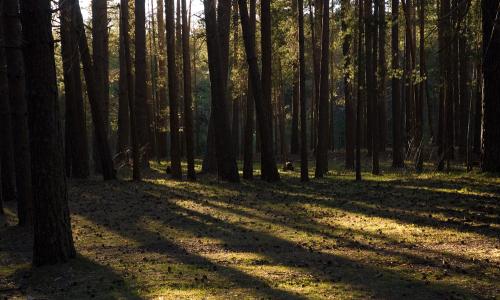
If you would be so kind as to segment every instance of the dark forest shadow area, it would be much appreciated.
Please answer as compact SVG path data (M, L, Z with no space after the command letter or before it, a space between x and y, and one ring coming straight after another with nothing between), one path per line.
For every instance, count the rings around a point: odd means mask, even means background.
M209 175L201 175L198 182L174 181L166 178L162 165L156 165L141 184L122 181L102 182L98 180L74 181L70 182L70 201L74 237L79 256L69 264L38 269L30 269L30 247L28 234L12 226L5 226L0 229L0 296L11 297L36 296L49 298L146 299L232 299L239 298L292 299L350 299L354 298L399 299L495 299L500 293L500 179L476 173L425 173L421 175L392 171L378 177L365 174L365 182L353 182L353 173L346 171L333 171L324 179L301 183L297 172L282 173L283 181L274 185L257 180L235 184L223 183ZM8 204L8 211L13 212L14 204Z

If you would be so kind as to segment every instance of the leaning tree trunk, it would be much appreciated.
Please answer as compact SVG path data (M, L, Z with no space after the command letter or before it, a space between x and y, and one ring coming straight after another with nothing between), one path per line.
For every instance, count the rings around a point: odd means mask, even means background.
M102 108L102 99L95 83L95 76L91 58L89 53L89 49L87 39L85 33L84 24L78 0L72 0L74 12L73 13L75 35L78 41L79 50L82 63L87 90L88 97L90 104L92 119L94 126L95 135L102 167L103 176L105 180L116 179L116 171L115 171L105 127L105 123Z
M167 51L168 79L169 105L170 123L170 135L171 141L170 148L172 176L176 179L182 179L182 175L180 151L179 124L178 111L178 89L176 63L176 51L174 15L174 0L165 0L166 29Z
M255 52L255 48L251 40L252 36L250 30L249 18L246 0L238 0L241 21L246 54L254 97L259 130L261 141L261 178L266 181L271 182L280 180L273 149L272 128L272 114L270 98L265 99L262 89L262 83ZM267 36L262 38L264 42L263 49L263 56L266 56L262 63L270 63L270 53L264 54L264 52L270 52L270 36L270 9L268 1L263 1L261 21L264 28L263 33Z
M329 89L329 48L330 44L329 39L330 32L329 19L329 1L323 1L322 15L322 22L321 55L320 78L320 95L319 100L318 131L316 153L316 162L315 177L320 178L328 172L328 154L329 132L329 107L328 103Z
M23 29L24 46L24 55L26 67L26 87L29 111L31 141L34 212L34 235L33 262L35 266L64 262L76 255L72 236L67 194L66 179L64 170L63 147L58 105L57 85L52 32L50 8L50 0L22 0L21 5L21 17Z
M489 172L500 172L500 126L499 122L500 110L500 70L499 66L500 58L500 32L498 28L500 25L500 0L482 0L483 26L483 92L482 115L481 154L481 170Z
M227 93L226 89L227 71L223 69L224 63L221 53L223 47L219 37L221 27L218 28L215 4L215 0L204 0L206 31L211 87L213 123L215 134L216 151L218 175L220 179L232 182L239 182L239 176L234 152L232 147L225 142L231 137L231 133L227 109ZM221 1L220 5L231 5L230 1Z
M184 133L186 140L186 155L188 167L188 171L187 175L189 180L195 180L196 178L194 162L193 123L192 100L191 70L189 35L189 28L186 5L186 0L182 0L182 42L183 58L184 92Z

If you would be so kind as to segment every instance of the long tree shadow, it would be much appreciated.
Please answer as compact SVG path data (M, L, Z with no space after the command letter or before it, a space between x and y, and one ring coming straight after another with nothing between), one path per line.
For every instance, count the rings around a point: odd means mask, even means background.
M251 252L266 257L265 265L278 265L290 268L297 268L315 277L319 281L325 281L332 284L339 283L346 284L361 291L367 291L372 295L385 298L394 298L408 296L417 291L414 297L427 298L440 297L451 291L455 292L467 297L475 297L470 292L457 285L419 280L401 272L360 262L356 260L304 247L296 243L259 231L223 220L205 213L183 207L176 202L175 198L185 198L186 191L181 188L160 186L152 184L143 184L141 189L159 191L166 194L157 196L147 193L138 197L143 200L130 206L148 205L148 201L155 206L154 210L135 207L131 213L135 218L157 220L162 227L189 233L196 236L214 238L222 241L216 246L225 251L234 252ZM165 237L158 238L156 233L136 223L134 230L139 232L139 236L126 231L88 213L81 211L82 215L92 221L139 242L145 251L152 251L169 255L186 264L193 264L202 268L213 267L214 262L193 252L189 252L183 247ZM217 264L218 274L237 285L248 288L262 287L265 291L258 292L270 297L289 298L295 295L272 288L269 283L234 268ZM203 197L197 197L196 192L191 190L191 198L203 203ZM395 290L394 286L402 287L402 290ZM164 199L168 195L171 199Z

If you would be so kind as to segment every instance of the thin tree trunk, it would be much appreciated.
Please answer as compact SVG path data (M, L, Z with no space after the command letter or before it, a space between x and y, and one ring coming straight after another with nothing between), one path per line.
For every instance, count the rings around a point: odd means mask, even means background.
M416 102L415 108L416 122L415 133L416 151L416 161L415 168L418 173L423 172L423 153L424 149L423 132L423 106L425 94L425 80L423 80L418 84L419 92L417 97L415 98ZM425 78L425 35L425 0L419 0L419 35L420 43L419 47L420 55L420 70L419 70L421 78Z
M165 0L166 28L167 54L168 76L168 85L170 113L170 125L171 149L170 153L171 157L171 166L173 179L182 179L182 175L180 151L179 124L178 109L179 98L178 93L177 72L176 65L176 51L174 9L174 0Z
M345 103L345 165L346 169L354 169L354 155L355 123L354 106L352 96L352 87L349 76L350 72L351 60L350 56L352 35L348 32L348 12L350 8L350 0L341 0L341 28L343 35L343 40L342 49L344 61L343 72L343 87Z
M187 12L186 5L186 0L182 0L182 38L183 60L184 88L184 133L186 140L186 155L188 167L187 177L191 180L195 180L196 178L194 162L193 123L192 100L191 70L190 50L189 37L190 36Z
M131 96L128 91L129 85L127 74L128 63L126 59L125 49L130 46L125 44L125 41L128 41L128 30L128 0L120 0L120 10L119 57L119 83L118 124L117 147L116 152L122 154L125 159L126 157L125 152L127 151L130 145L130 128L131 122L130 120L129 103L133 94Z
M392 158L392 168L404 168L404 161L402 145L402 124L401 85L400 80L398 75L399 71L399 4L399 0L392 0L392 18L391 41L391 59L392 73L393 73L391 81L392 89L392 105L393 135Z
M309 179L308 170L308 157L307 134L307 109L305 84L306 79L305 76L306 72L305 65L305 50L304 25L303 4L303 0L297 0L297 8L298 12L297 16L298 36L298 43L299 47L298 52L299 76L299 91L300 113L300 121L301 151L301 181L306 183Z
M379 15L378 19L379 27L379 35L378 39L379 45L379 73L378 104L378 124L379 134L378 139L379 151L385 152L386 148L387 140L387 120L386 101L387 103L386 94L387 66L386 59L386 26L387 28L386 19L386 10L385 1L379 0Z
M363 64L363 41L364 29L363 25L364 23L363 0L357 0L358 14L358 38L357 61L358 66L357 71L358 82L357 93L356 122L356 166L355 164L356 181L362 181L361 168L361 153L362 131L361 129L362 125L362 103L365 96L363 92L365 88L365 72Z
M160 158L165 158L167 155L167 113L166 113L168 104L167 99L167 83L166 70L167 70L165 53L166 43L165 39L166 37L165 33L164 8L163 0L157 0L157 16L158 38L158 69L159 67L158 76L158 97L159 117L157 121L158 123L158 132L157 137L158 149Z
M64 170L63 145L58 106L57 85L51 22L50 5L50 0L22 0L21 5L21 17L23 29L23 36L26 47L24 47L24 56L26 68L26 87L29 111L31 142L34 213L34 231L33 264L37 266L67 261L71 258L75 257L76 253L73 242L68 205L66 179Z

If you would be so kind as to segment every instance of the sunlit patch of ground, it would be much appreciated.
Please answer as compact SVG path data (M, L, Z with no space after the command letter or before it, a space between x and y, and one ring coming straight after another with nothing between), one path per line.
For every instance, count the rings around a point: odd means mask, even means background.
M104 182L97 179L70 182L69 192L73 231L79 258L64 265L30 269L30 234L13 226L15 219L14 203L7 204L7 216L1 220L9 225L0 228L0 298L24 298L28 296L55 299L235 299L239 298L292 299L410 299L499 299L500 289L500 179L480 174L452 173L448 174L399 172L387 171L383 176L375 177L366 173L364 183L353 182L353 173L336 166L327 178L304 184L299 181L297 172L282 173L283 181L274 185L257 180L234 184L223 183L208 175L200 176L198 182L179 182L168 179L163 172L165 164L155 164L142 183L124 181Z

